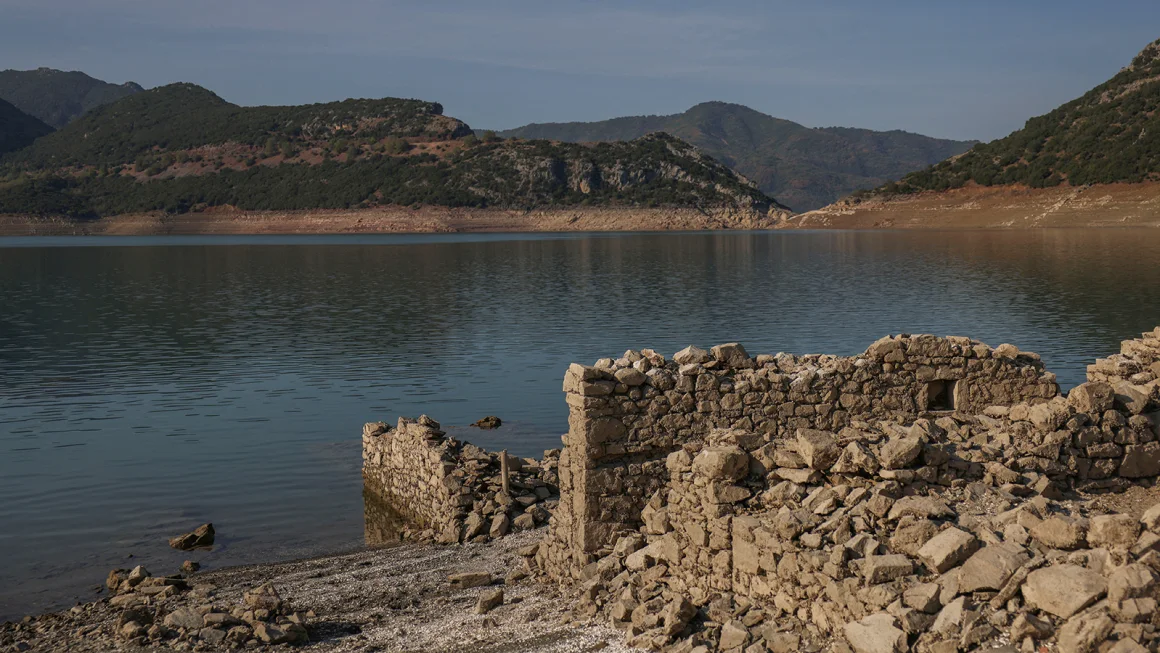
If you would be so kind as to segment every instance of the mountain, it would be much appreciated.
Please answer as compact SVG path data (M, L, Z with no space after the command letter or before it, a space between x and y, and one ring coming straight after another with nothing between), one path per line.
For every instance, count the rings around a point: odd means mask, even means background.
M141 86L132 82L118 85L98 80L78 71L68 72L45 68L29 71L7 70L0 71L0 99L6 100L25 112L58 129L92 109L143 91Z
M628 140L653 132L664 131L690 143L755 182L761 190L799 211L820 207L858 190L873 188L905 174L966 151L974 142L942 140L901 131L880 132L846 128L809 128L793 122L769 116L744 106L720 102L710 102L697 105L682 114L663 116L636 116L589 123L534 124L500 133L503 137L536 138L573 142L596 142Z
M1002 139L976 146L964 155L907 176L897 183L884 185L878 192L887 195L949 190L971 185L986 186L1018 185L1036 188L1160 180L1160 40L1150 44L1126 67L1108 81L1045 115L1030 119L1023 128Z
M358 100L290 107L239 107L193 84L175 84L139 93L94 110L29 147L0 159L0 214L96 216L152 211L183 212L225 206L248 210L291 210L422 205L519 209L582 206L677 207L785 215L785 209L734 172L677 138L659 133L624 142L585 144L480 138L463 122L446 116L438 103L400 99Z
M36 139L52 132L52 128L34 117L23 112L10 103L0 100L0 154L17 150L28 146Z

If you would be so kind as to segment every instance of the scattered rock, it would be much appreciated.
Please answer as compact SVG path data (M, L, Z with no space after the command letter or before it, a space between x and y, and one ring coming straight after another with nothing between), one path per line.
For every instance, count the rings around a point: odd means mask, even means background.
M450 575L447 580L453 588L463 589L467 589L489 585L494 581L490 573L482 572L464 572Z
M504 600L504 592L502 588L497 588L485 591L480 595L475 608L475 613L480 615L488 613L503 604Z
M502 425L502 420L496 416L487 416L473 423L473 426L486 430L497 429Z
M184 551L204 547L208 547L214 545L215 531L211 522L200 526L193 531L170 539L168 544L173 548Z

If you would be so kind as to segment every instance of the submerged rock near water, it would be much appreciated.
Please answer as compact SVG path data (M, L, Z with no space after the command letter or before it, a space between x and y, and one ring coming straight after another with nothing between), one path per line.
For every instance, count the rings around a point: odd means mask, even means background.
M477 421L472 425L481 429L488 430L499 428L502 424L502 420L496 416L487 416Z
M193 531L170 539L168 544L173 548L184 551L195 549L195 548L213 546L215 538L215 530L212 523L206 523Z

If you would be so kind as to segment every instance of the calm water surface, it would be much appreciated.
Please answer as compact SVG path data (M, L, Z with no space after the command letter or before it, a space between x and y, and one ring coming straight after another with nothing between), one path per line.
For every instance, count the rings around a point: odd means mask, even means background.
M649 346L669 354L686 345L742 341L752 353L857 353L881 335L900 332L969 335L994 345L1007 341L1041 354L1066 387L1080 382L1090 359L1116 350L1118 341L1160 324L1160 230L1058 231L1024 232L832 232L635 235L0 239L0 620L90 597L109 568L141 563L168 574L187 556L212 567L350 549L364 542L359 436L363 422L426 413L481 445L534 456L558 444L567 422L560 384L566 365ZM208 520L218 526L219 544L211 553L181 554L167 549L166 538ZM489 413L504 418L503 430L480 433L464 426Z

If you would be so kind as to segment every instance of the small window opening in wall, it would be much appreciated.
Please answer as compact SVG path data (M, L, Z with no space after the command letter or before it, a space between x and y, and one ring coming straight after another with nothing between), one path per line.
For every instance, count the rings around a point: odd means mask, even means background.
M931 411L951 411L955 410L954 399L956 381L950 380L946 381L933 381L928 384L927 403L927 409Z

